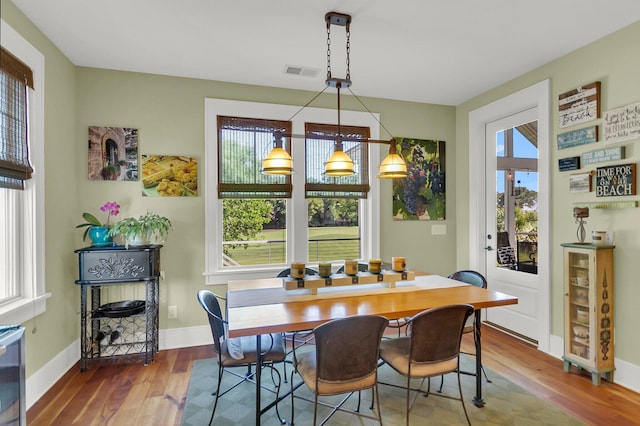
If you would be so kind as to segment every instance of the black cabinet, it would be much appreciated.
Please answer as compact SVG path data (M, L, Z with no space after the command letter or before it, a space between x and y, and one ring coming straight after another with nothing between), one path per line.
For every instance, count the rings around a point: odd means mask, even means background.
M154 361L155 354L158 350L158 319L160 260L160 245L134 247L88 247L74 251L78 254L79 279L74 282L80 286L81 294L80 318L81 324L81 371L85 371L91 362L109 360L138 359L147 364Z

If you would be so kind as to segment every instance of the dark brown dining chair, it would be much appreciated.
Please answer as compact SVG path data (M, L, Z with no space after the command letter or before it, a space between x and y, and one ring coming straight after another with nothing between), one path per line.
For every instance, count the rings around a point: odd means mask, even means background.
M487 288L487 281L481 273L473 270L460 270L451 274L448 278L463 282L485 289ZM475 324L475 315L471 315L465 324L463 334L474 333L474 343L476 343ZM486 373L482 365L481 369L486 381L491 384L491 382ZM476 372L461 371L462 374L475 376ZM442 390L444 382L444 377L443 375L438 392ZM468 355L475 356L475 353L461 352Z
M398 373L407 378L406 387L387 383L382 384L406 389L406 425L409 425L410 412L419 394L432 395L458 400L462 403L465 416L469 425L470 422L463 398L459 369L460 343L465 322L474 311L473 305L457 304L428 309L414 316L408 321L412 331L409 336L401 337L382 341L380 345L380 356L385 363L392 367ZM453 372L456 373L458 380L459 398L442 393L430 393L430 381L426 390L421 389L425 379ZM415 388L411 388L411 379L422 379L419 386ZM416 392L411 402L411 392Z
M377 368L379 357L379 348L381 339L388 322L385 317L373 315L362 315L332 320L317 327L311 332L316 340L314 350L303 351L294 348L293 357L294 370L291 374L291 389L292 403L291 424L294 425L294 402L295 398L293 382L294 374L298 373L306 385L314 393L314 401L298 397L314 403L314 412L313 425L315 426L318 414L318 405L332 408L330 413L320 424L324 424L337 410L376 420L382 424L379 396L377 384ZM360 391L372 389L371 409L376 405L375 415L360 413ZM354 392L358 392L358 403L355 411L346 410L342 407ZM318 396L345 395L336 406L319 399Z
M218 299L225 299L208 290L200 290L197 295L198 300L208 316L218 363L218 378L214 394L215 398L209 424L212 424L219 398L223 396L246 381L255 384L255 372L251 369L256 363L258 355L256 345L256 336L250 336L232 339L227 338L225 330L227 322L223 317ZM281 333L274 333L260 336L261 342L263 367L270 368L274 388L263 386L266 390L275 393L278 400L281 380L280 374L274 366L275 363L283 362L285 358L285 348ZM225 371L241 379L223 391L220 391L222 379ZM238 367L246 368L246 372L241 374L231 369ZM284 424L276 403L276 412L279 419Z

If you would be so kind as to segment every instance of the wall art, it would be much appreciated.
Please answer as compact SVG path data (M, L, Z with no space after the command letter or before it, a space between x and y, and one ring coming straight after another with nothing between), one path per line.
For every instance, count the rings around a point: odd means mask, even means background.
M138 181L138 129L130 128L89 126L88 131L88 180L134 181Z
M621 147L615 147L594 151L582 153L583 164L589 164L602 162L619 160L624 159L625 152L624 147L620 146Z
M573 174L569 176L569 188L571 192L591 192L592 188L592 181L591 177L593 173L591 172L584 172L586 173Z
M562 149L585 144L593 143L598 140L598 126L592 126L590 127L576 130L563 133L557 135L557 145L558 149Z
M407 163L408 177L393 180L393 220L444 220L446 212L445 179L445 170L446 158L444 141L415 139L409 138L397 138L399 152Z
M636 163L627 164L602 167L596 169L596 197L602 197L619 196L636 195Z
M568 127L600 118L601 107L600 106L600 92L601 82L595 82L577 88L559 95L559 127L562 128Z
M640 139L640 102L639 102L605 112L603 119L603 139L604 143L615 143L629 140Z
M560 159L559 160L559 170L560 172L567 171L576 170L580 169L580 157L576 156L577 157L571 157Z
M142 192L143 196L179 197L183 196L198 196L198 163L196 159L192 157L171 155L142 155L142 180L143 188Z

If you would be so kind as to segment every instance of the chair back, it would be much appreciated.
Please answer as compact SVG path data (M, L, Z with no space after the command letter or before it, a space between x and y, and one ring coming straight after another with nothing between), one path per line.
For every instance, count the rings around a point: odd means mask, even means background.
M474 311L473 306L466 304L457 304L428 309L410 318L411 332L410 355L410 363L432 363L450 360L456 358L460 351L460 343L464 326L467 319Z
M388 320L382 316L372 315L364 315L338 319L322 324L314 329L317 372L316 376L318 381L327 381L331 382L356 380L370 375L377 370L380 342L385 329L388 324Z
M208 290L200 290L197 295L198 301L207 313L216 351L216 353L221 354L221 341L224 337L224 326L225 322L222 317L221 309L218 300L218 296Z
M487 287L487 282L484 276L480 273L476 271L470 270L463 270L452 273L448 278L456 280L470 284L479 287L486 289Z
M276 276L277 278L281 278L288 277L290 274L290 268L288 268L281 270ZM306 267L305 270L305 275L311 276L314 275L318 275L318 271L312 268Z

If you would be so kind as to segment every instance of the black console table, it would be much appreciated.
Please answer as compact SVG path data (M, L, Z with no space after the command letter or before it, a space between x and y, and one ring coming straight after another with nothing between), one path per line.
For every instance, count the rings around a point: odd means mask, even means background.
M75 282L81 288L81 356L80 365L81 371L86 371L90 362L101 360L116 360L134 358L142 359L146 365L154 361L155 354L158 350L158 316L160 265L160 245L150 245L126 248L122 246L112 247L90 247L74 250L78 255L79 277ZM123 285L138 286L133 291L141 291L140 286L144 286L144 300L106 300L102 291L110 287Z

